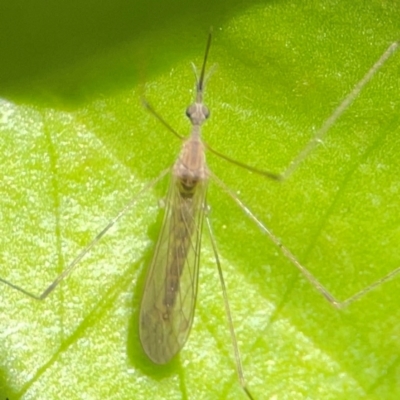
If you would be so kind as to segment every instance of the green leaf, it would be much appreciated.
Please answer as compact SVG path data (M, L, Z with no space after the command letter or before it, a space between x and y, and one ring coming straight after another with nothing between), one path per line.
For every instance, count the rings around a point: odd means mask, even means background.
M90 2L63 5L44 3L22 10L12 3L1 18L21 24L5 23L0 50L4 62L0 67L1 196L0 276L38 295L135 195L138 201L99 244L87 254L74 272L43 302L37 302L4 285L0 289L1 330L0 399L57 399L246 398L238 383L230 336L209 237L204 235L197 310L191 336L177 360L162 368L152 365L143 355L137 335L138 308L145 274L160 225L158 200L166 194L167 179L138 196L146 185L174 162L181 143L141 106L140 98L143 94L162 117L182 135L190 130L184 112L194 95L194 77L190 62L200 67L210 24L215 29L208 67L219 65L207 81L206 102L212 114L204 129L204 139L222 154L272 172L283 171L384 51L398 36L399 6L385 2L341 1L314 2L227 3L184 2L95 5ZM247 384L256 399L398 399L400 313L397 306L399 278L387 282L341 311L333 308L215 182L210 182L208 203L224 272ZM400 267L398 195L399 191L399 52L378 72L359 97L288 180L282 183L272 182L208 154L209 166L336 298L343 300Z

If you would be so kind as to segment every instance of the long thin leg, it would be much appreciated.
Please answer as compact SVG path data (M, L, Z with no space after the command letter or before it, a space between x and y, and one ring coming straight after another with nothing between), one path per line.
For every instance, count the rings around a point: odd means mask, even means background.
M263 233L267 235L270 239L281 251L284 255L305 277L331 305L338 309L344 308L385 282L389 281L400 273L400 266L383 277L346 299L341 301L337 299L320 283L316 277L312 274L298 261L296 257L278 238L270 229L266 227L264 223L245 205L229 187L215 175L211 171L210 174L214 180L235 202L243 211L259 228Z
M224 302L225 310L228 322L234 352L236 367L239 383L249 399L254 400L254 399L249 390L245 381L242 363L239 349L235 332L233 324L231 312L229 304L227 292L220 261L216 245L215 240L210 221L207 215L205 215L207 227L209 234L217 267L222 291Z
M81 260L106 234L115 223L136 203L139 198L163 178L170 171L170 167L161 173L157 178L151 181L138 193L129 201L126 205L103 229L78 255L64 270L40 295L36 295L4 279L0 278L0 282L1 282L15 289L36 300L44 300L58 285L62 281L76 268Z
M393 42L363 77L354 87L353 89L344 99L334 111L329 118L325 120L321 127L315 135L306 146L295 158L280 176L280 180L285 180L291 176L298 167L317 146L321 143L323 138L341 116L357 98L362 90L376 73L395 52L399 46L399 42Z
M307 157L322 141L325 136L331 128L341 116L357 98L362 90L376 73L396 51L400 44L399 42L394 42L385 51L363 77L354 87L352 91L348 94L325 122L306 146L295 158L286 169L283 173L280 174L263 170L233 159L226 155L221 153L205 143L204 144L208 151L233 164L270 179L278 181L283 181L290 177L299 166ZM184 138L166 122L143 97L142 104L170 131L181 140Z

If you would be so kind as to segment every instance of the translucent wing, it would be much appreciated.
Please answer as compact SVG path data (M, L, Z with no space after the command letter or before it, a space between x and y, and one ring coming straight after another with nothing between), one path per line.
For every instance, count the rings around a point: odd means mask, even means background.
M146 280L145 288L141 303L139 329L140 339L144 350L150 359L157 364L163 364L168 362L180 351L187 339L192 325L197 294L197 289L202 227L204 216L206 185L207 181L199 180L189 195L185 190L181 181L173 175L168 194L165 214L161 231Z

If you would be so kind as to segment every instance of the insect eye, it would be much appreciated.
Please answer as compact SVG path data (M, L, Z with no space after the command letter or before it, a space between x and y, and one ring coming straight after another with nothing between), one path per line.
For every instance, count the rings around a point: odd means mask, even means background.
M205 119L208 119L210 115L210 113L209 109L205 106L203 104L202 110L203 116L204 114Z
M186 112L186 116L190 118L193 113L193 106L189 106L188 108L187 106Z

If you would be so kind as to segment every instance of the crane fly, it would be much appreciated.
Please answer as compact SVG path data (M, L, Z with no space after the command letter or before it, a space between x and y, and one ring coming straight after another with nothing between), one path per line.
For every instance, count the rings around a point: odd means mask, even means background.
M280 181L287 179L318 144L331 127L356 98L367 83L377 71L398 48L399 42L392 43L325 122L308 144L281 175L258 169L230 158L218 152L201 140L201 126L209 116L209 110L203 102L206 79L205 71L212 38L211 31L208 38L200 75L196 77L196 91L194 103L187 108L186 113L192 125L191 135L186 139L178 133L143 99L144 105L160 122L183 142L181 152L173 167L166 170L142 189L77 256L65 269L40 295L36 295L0 277L1 282L37 300L43 300L74 270L82 259L101 239L110 229L137 201L140 196L171 172L171 178L166 200L165 214L153 257L148 270L140 307L139 326L139 335L141 344L148 358L155 364L166 364L180 352L188 338L193 323L197 294L202 231L205 223L210 234L211 243L219 275L227 318L231 335L238 378L241 386L248 397L253 398L245 382L240 355L232 320L221 266L209 219L206 214L207 205L206 198L208 182L211 178L225 191L244 212L281 251L286 258L295 266L325 299L336 308L343 308L383 283L400 273L400 267L343 301L338 300L298 261L296 257L252 212L225 184L208 169L206 162L205 151L210 151L223 159L269 179Z
M193 322L196 301L202 230L205 208L205 200L209 173L206 164L204 146L201 140L201 126L210 114L203 102L205 67L211 40L209 36L201 74L196 84L196 95L195 102L187 108L186 114L192 123L191 135L183 144L181 152L172 169L172 175L167 197L165 215L153 258L150 265L140 308L139 330L141 343L146 354L154 363L161 364L169 362L181 349L186 341Z
M161 230L147 276L140 308L139 335L141 343L146 354L156 364L167 364L183 347L188 337L193 323L197 293L202 231L206 206L206 198L207 186L210 174L206 164L205 147L201 139L201 126L209 116L209 111L203 100L205 85L205 72L212 36L210 31L200 75L196 80L196 94L194 103L187 108L186 113L192 125L191 135L184 140L180 154L172 169L170 184L166 201L166 208ZM222 272L214 242L213 247L219 271L236 359L239 379L244 390L248 397L252 397L246 386L243 375L239 352L231 318ZM144 102L145 106L165 125L169 126L151 107L148 103ZM278 176L268 173L269 177L278 179ZM183 140L182 136L176 135Z

